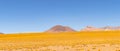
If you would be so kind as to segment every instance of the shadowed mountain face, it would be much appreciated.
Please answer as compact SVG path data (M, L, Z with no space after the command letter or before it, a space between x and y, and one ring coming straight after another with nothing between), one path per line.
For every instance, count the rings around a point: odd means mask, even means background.
M115 27L109 26L104 27L100 28L92 27L93 26L88 26L84 28L80 31L105 31L116 30L120 30L120 26Z
M71 28L67 26L66 26L57 25L53 27L47 31L45 32L56 32L54 33L59 32L74 32L76 31Z

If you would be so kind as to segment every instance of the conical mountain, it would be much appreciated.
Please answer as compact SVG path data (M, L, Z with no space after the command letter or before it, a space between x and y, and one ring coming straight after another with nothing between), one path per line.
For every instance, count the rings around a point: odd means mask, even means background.
M67 26L57 25L53 27L46 31L47 32L56 32L54 33L59 32L75 32L75 30Z

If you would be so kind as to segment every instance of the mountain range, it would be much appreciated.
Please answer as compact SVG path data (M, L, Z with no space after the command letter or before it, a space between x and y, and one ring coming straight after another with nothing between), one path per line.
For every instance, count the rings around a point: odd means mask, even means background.
M114 26L107 26L98 28L96 27L90 26L86 26L86 27L80 30L81 31L111 31L120 30L120 26L112 27ZM75 32L77 31L73 29L68 26L57 25L53 27L46 31L44 32L56 32L54 33L61 32Z
M45 32L57 33L62 32L74 32L87 31L120 31L120 26L113 26L115 27L111 26L107 26L98 28L98 27L91 26L87 26L78 31L75 31L77 30L70 28L72 27L67 26L58 25L54 26L46 31ZM0 32L0 34L5 34L1 32Z
M98 28L91 26L87 26L84 28L80 30L83 31L113 31L120 30L120 26L112 27L114 26L107 26Z

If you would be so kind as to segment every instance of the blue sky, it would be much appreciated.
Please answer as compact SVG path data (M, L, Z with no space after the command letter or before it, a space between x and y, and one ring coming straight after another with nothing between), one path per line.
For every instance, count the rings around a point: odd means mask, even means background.
M6 33L26 32L41 32L46 30L50 28L55 25L62 25L69 26L77 30L79 30L84 27L88 25L95 26L95 27L112 26L120 26L120 0L0 0L0 31Z

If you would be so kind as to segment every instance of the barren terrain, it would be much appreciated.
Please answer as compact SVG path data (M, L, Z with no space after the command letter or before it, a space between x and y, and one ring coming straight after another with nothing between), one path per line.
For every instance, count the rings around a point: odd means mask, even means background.
M6 34L0 35L0 51L120 51L120 31L98 31L94 32L74 32L58 33L26 33L10 34Z

